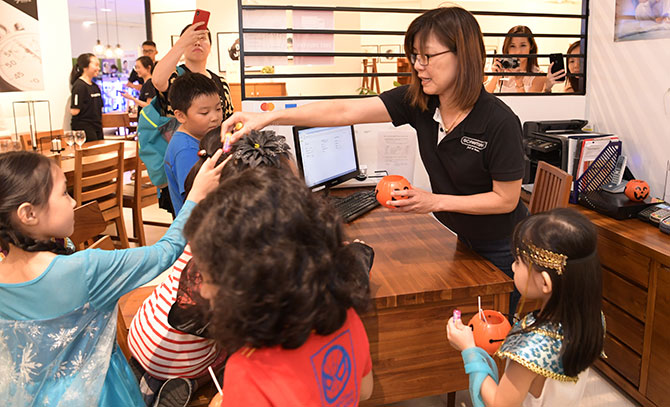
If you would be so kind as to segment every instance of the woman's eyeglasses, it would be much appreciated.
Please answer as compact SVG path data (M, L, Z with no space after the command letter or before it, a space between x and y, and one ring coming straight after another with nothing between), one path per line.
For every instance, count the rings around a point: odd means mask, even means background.
M421 66L426 66L428 65L431 58L444 54L451 52L453 51L449 50L446 50L441 52L433 54L417 54L413 53L409 55L409 59L412 65L413 65L418 61Z

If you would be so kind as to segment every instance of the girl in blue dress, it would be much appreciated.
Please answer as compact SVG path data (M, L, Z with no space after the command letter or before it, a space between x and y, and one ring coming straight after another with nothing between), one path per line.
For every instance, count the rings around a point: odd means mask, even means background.
M0 263L0 399L13 406L144 406L135 378L116 342L117 302L121 296L153 279L174 263L183 250L186 242L182 234L182 229L192 209L218 182L220 171L225 162L215 167L220 151L205 163L196 178L186 204L164 236L154 246L111 251L87 250L75 253L58 242L73 233L75 201L68 195L64 173L52 160L32 152L12 152L0 154L0 245L7 255Z

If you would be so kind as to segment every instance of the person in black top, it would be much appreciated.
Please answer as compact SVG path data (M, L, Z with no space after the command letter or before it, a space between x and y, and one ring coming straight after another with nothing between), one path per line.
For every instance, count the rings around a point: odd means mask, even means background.
M102 110L103 104L100 88L93 81L100 71L100 63L97 57L90 53L80 54L70 74L70 82L72 86L71 104L70 109L72 115L71 126L72 130L84 130L86 134L86 141L103 140L102 123Z
M142 55L150 58L152 62L152 70L156 63L157 48L155 42L148 40L143 42L141 47L142 51ZM128 79L128 83L125 85L136 90L141 90L141 87L144 83L144 79L138 73L134 68L130 73Z
M199 22L193 25L188 25L183 29L177 42L156 66L154 70L152 80L157 92L161 107L165 111L167 116L175 116L168 99L169 88L172 83L179 75L176 69L177 64L182 55L186 61L181 67L185 72L200 73L212 79L219 90L223 115L223 120L233 114L233 106L229 86L225 79L206 69L207 59L211 50L211 33L207 30L195 30L204 23Z
M125 98L134 101L138 108L138 117L142 108L148 105L155 96L156 92L151 79L153 66L153 61L148 56L141 56L136 61L134 71L136 71L143 80L143 83L140 90L139 99L126 92L122 92L121 95Z
M399 86L376 97L349 100L341 99L308 104L297 108L261 113L237 112L222 124L222 134L234 131L235 123L242 122L244 127L233 134L232 142L251 131L270 125L332 126L393 121L394 125L410 124L416 130L420 155L430 178L432 193L417 188L392 193L409 199L387 202L399 211L434 214L438 220L457 234L460 241L490 261L509 276L513 276L511 265L515 260L511 252L511 236L516 223L529 214L520 199L520 191L525 168L521 124L514 112L500 100L486 91L483 86L485 51L481 30L473 15L459 6L432 9L417 17L410 25L405 36L405 52L412 65L412 79L409 85ZM515 310L518 294L511 299L510 309Z

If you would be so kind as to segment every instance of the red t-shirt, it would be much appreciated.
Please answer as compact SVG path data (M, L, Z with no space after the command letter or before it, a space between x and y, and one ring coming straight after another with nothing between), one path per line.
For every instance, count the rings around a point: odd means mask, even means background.
M353 309L349 309L344 325L334 333L326 336L311 334L306 342L297 349L287 350L278 346L259 349L243 348L232 354L226 365L224 376L224 394L222 406L228 407L233 406L336 406L341 407L358 405L362 378L370 373L372 366L367 335L360 319Z

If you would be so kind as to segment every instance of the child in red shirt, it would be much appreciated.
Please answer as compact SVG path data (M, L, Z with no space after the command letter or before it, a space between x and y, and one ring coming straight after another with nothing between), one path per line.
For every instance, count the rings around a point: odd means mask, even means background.
M191 244L194 261L202 275L201 295L210 300L212 316L210 329L231 355L224 371L224 396L213 400L211 406L356 406L360 400L369 398L372 391L371 360L366 332L357 313L364 312L369 303L368 268L344 242L341 220L335 210L319 196L313 194L300 179L286 171L269 167L257 167L228 178L195 209L184 233Z

